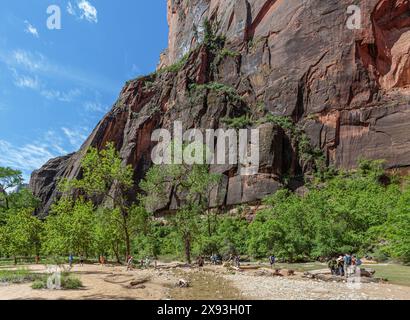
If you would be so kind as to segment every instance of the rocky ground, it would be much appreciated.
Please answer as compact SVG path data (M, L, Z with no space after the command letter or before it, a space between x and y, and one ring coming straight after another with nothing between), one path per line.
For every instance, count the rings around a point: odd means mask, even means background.
M298 273L291 277L273 277L268 270L250 270L242 271L228 270L222 267L213 267L209 266L201 270L197 269L177 268L171 264L167 264L158 269L126 271L125 267L111 266L104 267L97 265L75 266L71 271L83 281L84 288L79 290L52 291L48 290L33 290L30 283L14 285L0 285L0 300L34 300L84 300L88 299L97 300L159 300L164 299L193 300L228 299L233 300L250 299L273 300L314 300L318 299L331 300L358 300L393 299L410 300L410 287L379 283L362 284L358 287L351 288L347 283L325 282L303 278L303 273ZM45 266L34 265L28 267L31 271L43 273L47 270ZM181 278L187 281L191 285L187 288L181 288L176 285Z
M353 287L350 286L346 283L326 282L296 278L293 279L281 277L258 277L245 274L225 275L225 279L230 280L234 287L240 290L242 294L250 299L273 300L381 300L379 299L388 300L393 299L410 300L410 288L396 285L369 283Z

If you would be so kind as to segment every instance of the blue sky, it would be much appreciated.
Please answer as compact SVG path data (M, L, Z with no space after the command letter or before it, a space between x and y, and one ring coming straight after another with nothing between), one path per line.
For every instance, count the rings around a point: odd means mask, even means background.
M140 75L152 72L155 68L161 52L167 45L168 28L166 17L166 0L141 1L137 0L38 0L34 1L22 0L8 0L2 2L2 8L0 12L0 166L9 166L23 171L24 177L28 179L31 171L40 167L50 158L76 151L98 122L111 107L125 82ZM61 10L61 30L48 30L47 25L47 8L51 5L57 5Z

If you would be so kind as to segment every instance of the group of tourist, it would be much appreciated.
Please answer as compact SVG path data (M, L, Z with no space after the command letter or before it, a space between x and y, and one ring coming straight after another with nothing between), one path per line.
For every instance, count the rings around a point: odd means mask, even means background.
M332 274L332 275L349 277L351 275L356 273L357 269L361 264L362 266L362 261L357 257L354 255L348 254L344 254L346 255L339 255L338 257L334 257L328 261L328 266Z
M69 266L71 268L73 267L74 259L74 257L71 253L68 258ZM83 266L84 264L85 258L84 260L84 256L82 253L79 258L79 262L80 266Z

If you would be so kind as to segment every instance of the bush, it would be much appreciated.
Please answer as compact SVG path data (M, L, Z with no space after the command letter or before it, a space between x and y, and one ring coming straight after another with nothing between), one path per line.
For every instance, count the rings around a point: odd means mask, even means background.
M64 290L74 290L79 289L83 287L81 280L73 276L69 273L64 271L61 275L61 288ZM47 289L47 284L48 276L46 275L42 275L41 277L34 281L34 282L31 287L36 290L45 289Z
M31 286L32 289L36 290L47 289L47 286L45 281L43 280L36 280Z
M77 278L72 276L67 276L69 277L62 277L61 285L63 289L68 290L72 290L79 289L83 287L83 285L80 279Z
M233 118L223 118L221 121L225 124L230 128L235 129L237 130L242 129L249 127L253 125L253 121L250 119L248 115L242 115L244 116Z

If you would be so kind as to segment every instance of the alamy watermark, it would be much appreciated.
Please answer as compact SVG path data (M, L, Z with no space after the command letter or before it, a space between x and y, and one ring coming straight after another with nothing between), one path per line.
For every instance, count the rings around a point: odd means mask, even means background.
M204 130L196 129L191 129L184 132L181 121L174 121L173 134L168 129L160 129L153 131L150 141L159 143L152 150L151 157L154 164L185 164L190 165L199 164L232 165L240 165L240 175L254 175L258 173L259 169L259 129L242 129L238 130L232 129L208 129Z
M357 30L362 28L362 14L361 9L359 6L355 5L350 5L347 9L347 13L349 16L347 20L346 25L349 30Z
M49 16L48 16L46 24L47 24L47 28L50 30L59 30L62 28L61 23L61 8L57 5L49 5L46 11Z

